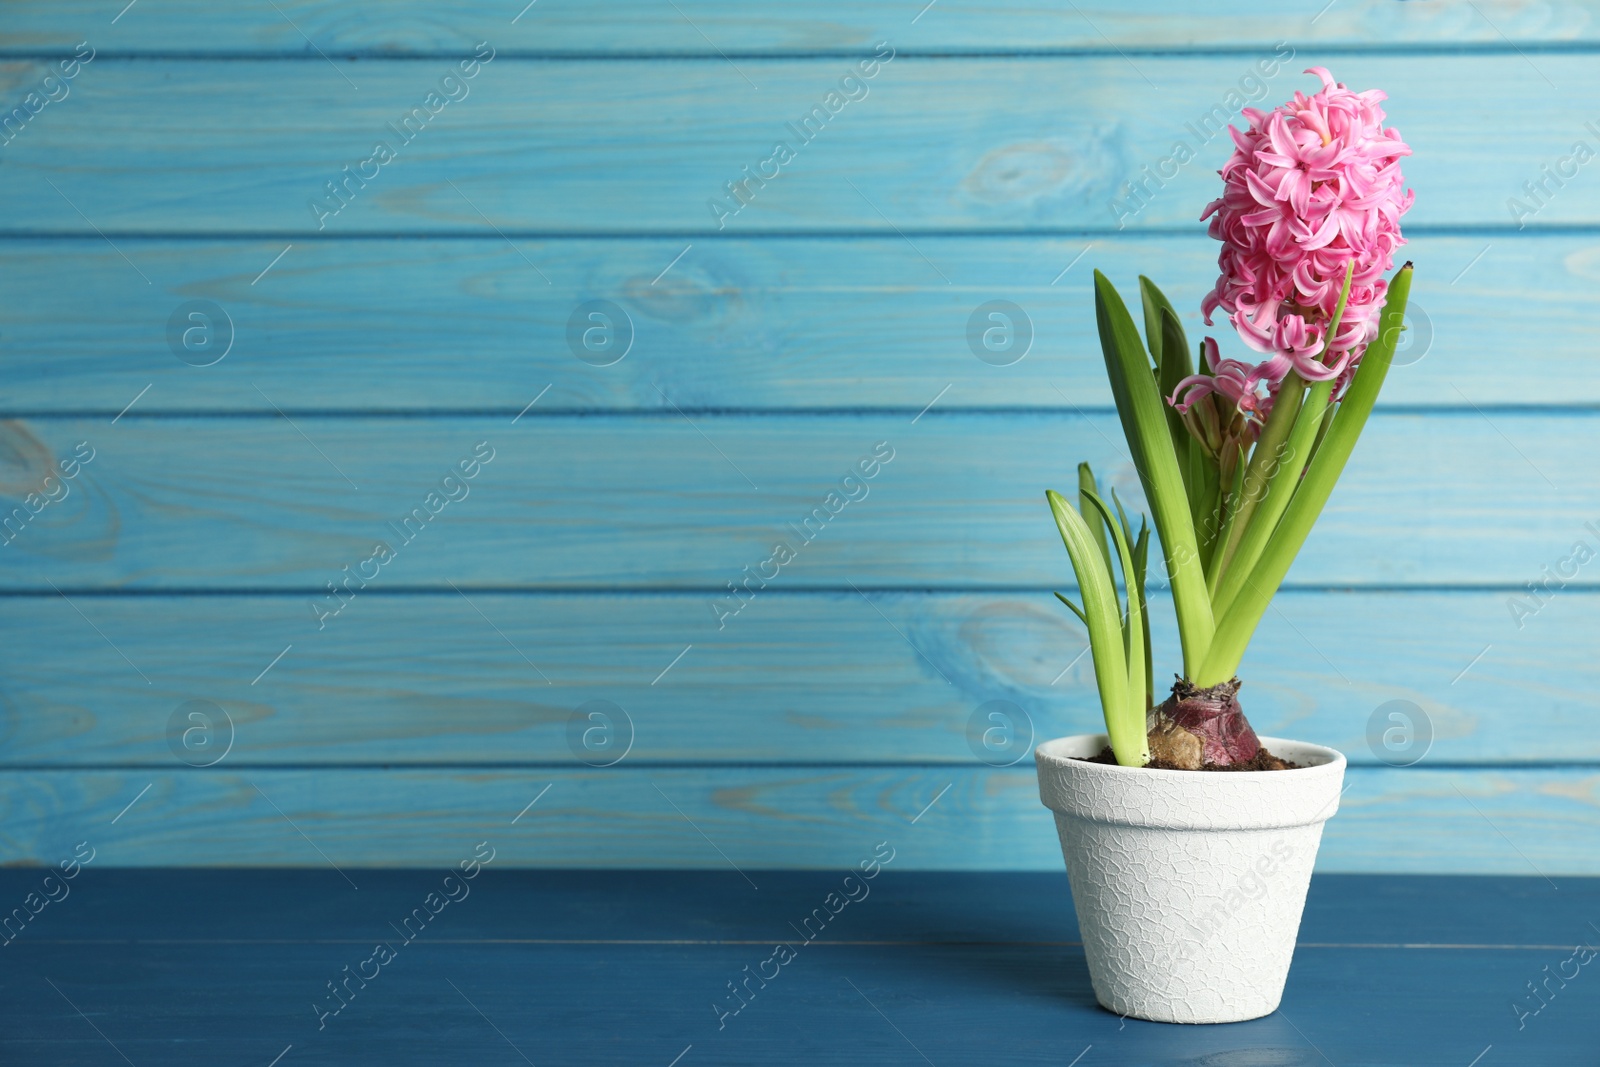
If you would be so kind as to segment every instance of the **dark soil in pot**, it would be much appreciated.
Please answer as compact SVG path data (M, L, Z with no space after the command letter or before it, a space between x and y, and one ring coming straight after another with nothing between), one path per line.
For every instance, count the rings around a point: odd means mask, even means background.
M1256 753L1250 760L1234 762L1229 764L1203 763L1198 769L1175 764L1168 760L1154 759L1144 765L1144 769L1181 770L1192 769L1204 771L1232 772L1237 771L1268 771L1298 769L1301 765L1280 758L1270 753L1266 748L1258 746ZM1094 757L1081 760L1086 762L1110 765L1116 765L1117 761L1111 748L1107 745Z

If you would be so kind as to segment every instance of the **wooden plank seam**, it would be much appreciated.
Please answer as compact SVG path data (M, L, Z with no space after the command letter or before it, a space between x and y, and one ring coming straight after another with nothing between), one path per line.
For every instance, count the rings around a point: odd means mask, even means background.
M95 58L96 50L85 40L76 46L72 57L57 61L56 72L44 75L35 88L29 91L17 106L0 118L0 147L8 145L24 130L35 116L40 114L50 104L66 100L71 95L71 81Z
M471 493L471 483L496 456L496 450L486 438L474 445L471 455L458 461L438 482L438 487L427 492L422 501L403 516L398 526L392 519L385 524L395 536L395 544L383 539L375 542L371 555L356 564L356 573L352 574L348 563L341 567L343 576L338 585L331 580L326 583L328 593L307 601L319 632L324 631L328 619L337 617L368 584L380 576L382 567L399 558L401 549L411 544L450 504L464 501ZM351 581L358 582L357 588L351 589ZM330 610L325 604L335 605ZM371 573L365 570L371 564Z
M798 127L793 121L785 122L784 129L795 138L796 146L791 148L787 140L775 141L770 154L756 163L754 175L748 164L741 167L742 176L723 183L727 194L710 197L707 203L719 231L724 229L728 219L735 217L756 197L756 193L781 176L784 168L794 162L801 150L819 136L832 117L839 115L849 103L866 99L870 92L869 84L895 56L895 49L886 41L879 41L872 57L859 61L838 79L838 89L831 89L800 118Z
M1197 127L1195 119L1185 120L1182 133L1175 138L1167 155L1156 162L1153 169L1149 162L1138 168L1142 178L1125 180L1120 191L1114 194L1108 205L1117 231L1123 230L1129 220L1137 218L1185 165L1201 156L1202 151L1215 140L1226 135L1230 122L1239 117L1245 107L1264 100L1269 90L1268 84L1296 54L1295 48L1286 41L1279 41L1268 58L1259 59L1242 74L1220 103L1213 104L1200 114ZM1187 138L1191 135L1195 138L1192 146Z
M869 484L895 456L895 449L886 439L872 446L872 451L859 459L839 481L838 488L833 489L796 524L792 522L786 523L786 531L793 534L796 544L792 545L786 538L774 544L771 555L757 564L753 575L749 564L742 568L743 579L737 584L727 581L728 596L718 595L708 603L719 632L725 629L727 620L736 617L768 583L777 579L783 567L797 559L801 550L824 531L833 518L843 513L849 504L866 499L870 492Z

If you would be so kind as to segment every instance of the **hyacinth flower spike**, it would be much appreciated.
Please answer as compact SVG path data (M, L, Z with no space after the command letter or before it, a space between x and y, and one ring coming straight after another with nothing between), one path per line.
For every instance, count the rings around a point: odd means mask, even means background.
M1152 708L1153 692L1135 676L1152 664L1144 609L1144 568L1132 534L1124 516L1107 511L1085 466L1078 510L1053 492L1048 498L1086 603L1077 612L1088 628L1112 749L1119 763L1195 769L1253 763L1261 747L1238 702L1238 668L1251 638L1339 477L1378 395L1399 339L1412 276L1409 262L1388 278L1402 237L1398 220L1413 204L1399 165L1411 149L1383 122L1382 91L1352 92L1321 68L1310 69L1324 84L1313 96L1300 93L1269 113L1246 108L1247 130L1230 129L1236 150L1221 170L1224 192L1202 215L1221 247L1218 282L1201 304L1206 323L1220 310L1255 361L1224 357L1216 339L1205 337L1195 363L1176 311L1154 283L1141 276L1144 339L1110 280L1095 272L1096 316L1113 394L1162 548L1179 630L1183 669L1165 702ZM1112 575L1119 561L1126 595L1119 601ZM1135 706L1144 714L1144 738L1135 738Z

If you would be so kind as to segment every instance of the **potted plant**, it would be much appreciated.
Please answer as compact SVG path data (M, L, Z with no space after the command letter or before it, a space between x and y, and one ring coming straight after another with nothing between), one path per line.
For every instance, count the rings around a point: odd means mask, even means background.
M1087 627L1106 732L1047 741L1035 753L1042 800L1055 814L1096 997L1117 1013L1168 1022L1226 1022L1268 1015L1281 999L1322 824L1338 807L1344 756L1324 746L1255 735L1240 706L1238 668L1249 641L1339 478L1376 400L1399 339L1412 273L1410 262L1387 279L1413 193L1405 189L1399 161L1411 151L1383 122L1382 91L1353 92L1316 67L1323 88L1266 112L1245 108L1246 131L1230 130L1237 148L1221 171L1225 191L1201 215L1221 244L1219 280L1201 304L1206 324L1220 308L1257 361L1223 358L1213 337L1202 341L1196 367L1174 306L1148 278L1140 277L1144 338L1110 280L1095 272L1095 315L1115 402L1160 543L1180 634L1183 673L1157 706L1145 584L1151 532L1142 516L1137 534L1115 493L1108 504L1088 466L1081 464L1075 502L1051 491L1046 496L1076 576L1081 605L1057 594Z

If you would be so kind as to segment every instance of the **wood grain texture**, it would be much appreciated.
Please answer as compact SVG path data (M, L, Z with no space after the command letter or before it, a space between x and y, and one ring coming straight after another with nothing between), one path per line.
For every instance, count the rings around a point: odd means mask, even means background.
M356 892L329 870L82 871L65 900L49 906L5 951L11 964L0 978L0 1053L10 1061L94 1067L118 1061L107 1040L131 1062L213 1066L218 1063L394 1064L537 1063L695 1064L918 1062L1046 1065L1126 1063L1219 1067L1310 1067L1314 1064L1466 1064L1490 1045L1503 1062L1578 1067L1592 1063L1595 990L1582 979L1567 982L1519 1027L1512 1000L1538 1006L1524 984L1559 970L1578 944L1592 945L1596 880L1517 878L1315 876L1281 1012L1228 1027L1177 1027L1121 1018L1095 1007L1063 874L883 871L811 941L803 944L790 929L839 888L842 872L757 871L758 892L729 871L534 872L499 869L497 860L407 943L390 928L441 886L442 871L360 871ZM744 1009L721 1020L709 1005L772 953L778 940L798 953L769 983L749 985ZM356 969L382 941L397 957L342 993L346 1006L320 1020L309 1006L337 1007L326 986ZM0 871L0 892L17 901L38 887L39 871Z
M1042 737L1097 725L1081 632L1046 595L1072 576L1038 496L1087 458L1137 507L1141 499L1103 383L1084 283L1091 267L1153 274L1189 309L1212 278L1215 251L1197 221L1229 146L1219 120L1315 83L1299 70L1323 62L1356 88L1381 85L1411 146L1411 255L1423 270L1413 348L1247 662L1250 706L1260 729L1335 743L1361 764L1323 852L1328 870L1595 872L1594 576L1569 570L1576 544L1600 545L1591 331L1600 219L1589 167L1535 199L1525 187L1599 134L1596 0L1534 4L1340 2L1316 12L1247 1L1220 15L1153 0L1130 6L829 3L780 12L713 0L509 3L20 3L0 14L0 266L17 284L0 317L0 592L8 610L0 652L0 861L29 862L103 831L107 864L330 864L453 863L458 842L505 830L510 866L825 866L856 838L906 837L909 868L1060 867L1029 765L986 767L972 745L986 700L1013 701ZM1367 724L1388 700L1412 701L1437 736L1420 770L1382 767ZM1024 307L1036 341L1021 363L992 367L969 349L969 317L991 299ZM598 698L631 715L633 748L616 768L583 767L571 718ZM633 326L627 358L604 368L580 360L568 335L581 304L614 301ZM173 347L189 301L223 306L231 348L211 367ZM213 769L184 767L215 750L174 748L194 699L227 711L233 746ZM897 55L807 138L792 130L880 40ZM411 137L392 130L483 40L496 56ZM30 115L29 94L80 40L98 50L63 95ZM748 606L714 600L769 558L779 537L800 547ZM827 494L880 441L896 455L848 506ZM434 494L479 441L495 455L453 504ZM344 607L328 584L360 570L382 540L394 555ZM795 149L779 175L726 199L782 138ZM398 155L314 207L383 138ZM80 441L95 457L70 482L44 480ZM789 526L839 510L812 543ZM1558 591L1549 604L1511 598L1530 581Z
M470 887L470 906L448 909L450 928L435 931L440 941L467 944L638 942L695 945L765 943L777 915L804 915L839 884L842 871L873 855L879 841L844 841L839 862L817 870L751 869L757 892L728 867L638 871L517 868L500 864L496 830L469 842L461 858L494 854ZM352 892L330 867L152 869L104 866L98 853L72 886L71 919L49 908L6 952L30 945L89 945L115 939L195 945L287 942L361 943L375 915L403 915L431 890L442 873L433 869L363 869L359 890ZM1523 875L1378 875L1322 872L1311 879L1298 943L1302 949L1385 947L1449 952L1468 946L1509 950L1560 947L1600 908L1600 878ZM888 946L973 944L1069 946L1080 938L1065 871L914 871L900 869L898 848L870 883L869 907L845 911L853 927L825 931L816 948L868 941ZM0 867L0 900L19 900L38 887L38 868ZM196 909L195 899L237 899L237 908ZM176 879L189 885L185 892L169 892Z
M1519 1033L1509 1004L1517 993L1537 1004L1525 987L1568 959L1583 935L1574 933L1561 948L1498 950L1317 949L1298 952L1280 1011L1261 1020L1199 1030L1123 1019L1096 1006L1080 947L1071 946L845 946L808 948L721 1031L712 1002L771 955L793 918L775 912L761 945L463 946L448 941L449 911L438 917L439 942L419 937L319 1031L314 1004L337 1005L327 986L371 956L388 917L376 912L361 931L376 930L358 944L114 945L11 948L26 974L9 983L0 1050L17 1061L88 1067L122 1061L71 1007L80 1007L132 1062L208 1067L222 1061L264 1065L287 1050L283 1062L337 1067L365 1063L420 1067L446 1062L540 1063L649 1064L702 1064L741 1067L760 1062L855 1067L864 1061L903 1064L980 1063L997 1067L1061 1067L1082 1052L1112 1064L1221 1064L1320 1065L1466 1064L1488 1046L1542 1067L1586 1067L1593 1062L1593 989L1575 981ZM872 923L846 912L840 926ZM34 975L48 973L60 993Z
M141 234L251 233L276 236L420 233L713 233L720 225L708 203L788 136L796 156L735 216L719 220L730 233L825 231L890 235L931 230L1071 231L1191 227L1218 187L1215 172L1230 150L1219 119L1201 136L1200 116L1226 107L1259 61L1247 55L1162 59L1156 84L1116 55L1073 58L900 58L879 70L865 98L843 106L806 145L786 129L832 92L850 65L843 59L749 61L751 84L721 58L668 63L497 59L469 83L470 95L442 109L406 144L390 130L454 69L450 61L364 61L343 77L323 61L195 61L160 63L102 57L81 71L68 98L45 107L5 148L8 195L0 206L0 230L16 233ZM1416 152L1405 168L1418 197L1408 225L1516 227L1506 202L1571 152L1593 117L1581 103L1600 94L1600 69L1589 55L1523 55L1358 55L1337 59L1338 76L1355 86L1383 85L1395 102L1391 117ZM1537 226L1600 223L1600 200L1581 192L1582 170L1529 221ZM398 156L348 187L345 208L329 219L309 205L385 139ZM1162 164L1182 137L1198 158L1170 166L1141 211L1119 209L1127 182ZM1300 55L1260 87L1257 100L1279 99L1315 80L1293 72L1311 63ZM5 64L5 93L18 98L47 73L43 60ZM926 281L943 280L931 260ZM146 284L131 268L124 284Z
M846 763L1027 764L1030 742L1103 728L1083 630L1048 594L873 594L870 605L854 592L765 595L718 632L702 595L456 595L370 596L317 633L303 596L13 598L7 612L20 621L0 651L0 754L12 768L127 765L166 770L185 762L240 766L510 764L572 769L627 754L628 765ZM1518 630L1503 593L1306 593L1282 594L1244 660L1242 700L1258 731L1333 745L1356 764L1415 761L1492 765L1507 760L1600 763L1600 740L1591 728L1600 619L1593 593L1567 592ZM616 704L615 729L574 741L570 721L595 699ZM1177 669L1171 612L1162 608L1153 617L1158 679ZM1409 701L1414 736L1393 735L1394 753L1381 747L1390 701ZM191 700L212 702L192 721L184 709Z
M493 836L505 866L674 867L837 867L855 862L858 845L892 839L900 869L1058 869L1062 861L1050 813L1040 805L1033 767L851 768L628 768L626 761L612 768L567 770L271 769L17 771L9 773L0 843L9 862L53 863L81 840L92 839L105 866L209 865L449 866L470 852L471 842ZM1590 769L1432 770L1353 767L1339 813L1327 825L1318 860L1319 870L1458 873L1597 874L1600 862L1592 843L1600 829L1600 773Z
M1145 0L1129 4L1012 2L999 12L980 2L942 0L919 14L920 5L874 0L858 3L820 2L793 9L754 8L727 0L684 0L674 9L643 0L542 0L518 14L523 4L475 0L336 3L329 0L282 0L274 6L255 0L218 7L199 0L169 0L129 12L112 23L116 11L89 0L22 0L7 7L6 53L70 47L87 35L120 54L277 54L315 57L318 48L336 56L466 53L485 36L509 51L531 54L624 54L701 55L870 49L872 42L886 38L923 51L1003 51L1269 47L1283 39L1324 47L1421 45L1592 44L1599 38L1600 9L1590 0L1534 4L1495 4L1480 12L1465 0L1442 0L1416 6L1387 0L1347 0L1324 12L1253 0L1202 14L1177 0Z
M1200 298L1215 282L1217 246L1197 229L1187 237L920 237L916 244L952 278L948 287L897 238L699 239L691 243L673 238L527 240L517 245L551 279L549 285L502 239L298 242L261 277L285 245L261 241L118 241L119 246L155 283L147 287L101 238L0 241L0 270L30 280L30 298L5 308L7 406L14 411L119 411L147 386L136 412L259 410L252 384L293 411L518 411L546 383L557 383L537 410L661 410L663 387L684 408L748 409L899 407L914 413L948 383L944 407L1110 408L1089 290L1092 269L1102 269L1133 297L1138 273L1150 273L1185 311L1190 337L1211 333L1235 356L1243 349L1224 322L1208 329L1198 315ZM1420 266L1410 337L1380 402L1390 405L1591 404L1600 400L1587 332L1600 271L1600 238L1526 233L1501 237L1416 236L1404 252ZM196 368L173 356L167 324L182 303L214 300L232 320L233 350L214 367ZM575 356L566 332L581 303L608 299L626 312L634 335L631 351L611 367L590 367ZM1018 363L997 367L976 357L966 334L977 307L996 298L1017 303L1031 323L1033 346Z
M325 590L387 542L396 559L364 570L376 585L438 588L691 588L719 592L760 572L782 537L794 554L769 587L1055 588L1072 574L1042 500L1042 488L1072 484L1078 460L1088 460L1136 507L1141 499L1114 415L1020 414L793 416L523 417L433 419L280 417L262 400L267 418L45 419L0 423L9 460L3 485L12 511L80 441L97 450L61 503L48 505L0 551L0 587L41 592L61 588ZM1600 473L1590 459L1600 442L1600 421L1588 413L1465 412L1434 415L1375 415L1338 489L1289 576L1299 585L1494 584L1512 587L1544 579L1590 532ZM394 530L481 441L496 453L466 490L407 543ZM895 456L843 504L844 478L880 446ZM816 509L835 517L812 517L808 544L795 531ZM292 393L269 402L294 405Z

